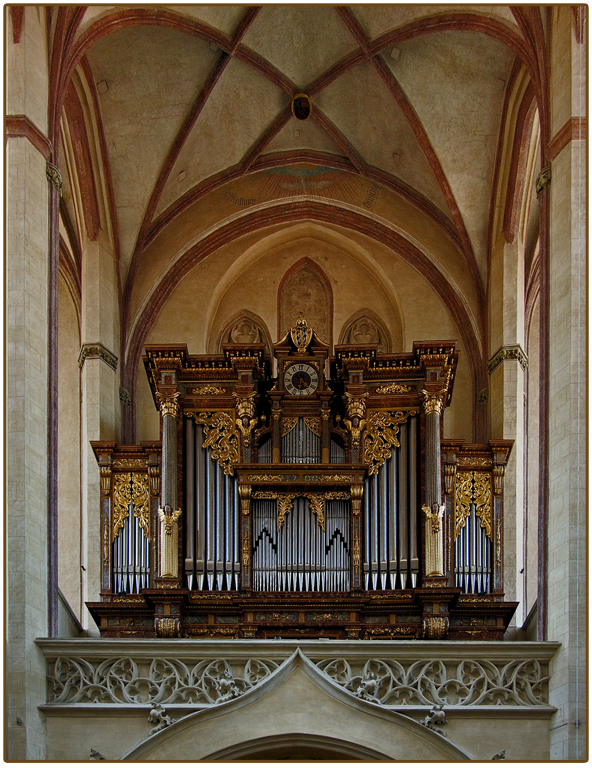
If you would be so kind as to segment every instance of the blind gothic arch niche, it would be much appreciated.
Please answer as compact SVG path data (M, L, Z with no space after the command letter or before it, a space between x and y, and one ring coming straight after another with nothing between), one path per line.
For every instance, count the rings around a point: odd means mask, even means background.
M305 257L293 265L285 274L278 289L278 338L282 338L290 328L296 318L301 313L306 317L308 322L315 330L320 338L331 346L333 333L333 294L330 282L321 267L310 258Z

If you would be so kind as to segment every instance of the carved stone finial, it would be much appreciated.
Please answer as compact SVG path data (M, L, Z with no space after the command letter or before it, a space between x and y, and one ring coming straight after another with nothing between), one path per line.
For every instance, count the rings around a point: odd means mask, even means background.
M176 722L177 721L167 715L165 709L159 704L153 704L148 717L148 722L157 724L150 731L148 736L151 736Z
M436 704L432 708L429 713L421 723L431 730L441 735L444 735L443 730L438 726L447 724L447 721L443 705Z

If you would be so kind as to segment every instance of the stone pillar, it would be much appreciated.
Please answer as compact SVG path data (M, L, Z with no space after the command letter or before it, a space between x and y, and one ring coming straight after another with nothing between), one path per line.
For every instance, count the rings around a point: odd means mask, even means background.
M162 459L161 482L161 506L159 510L160 529L159 550L160 554L158 578L179 580L178 563L178 521L182 511L178 507L177 438L177 419L179 412L178 398L179 392L169 395L158 394L162 423Z
M423 390L425 417L425 502L422 508L424 515L425 546L424 575L428 577L444 576L444 546L443 517L445 508L442 504L441 479L440 417L444 406L445 391L431 392Z
M517 600L520 604L512 620L509 631L515 633L517 625L522 626L527 617L524 595L524 537L526 506L524 479L525 402L525 374L527 367L524 336L525 331L524 310L525 299L524 282L524 247L518 234L514 243L505 242L493 253L491 284L497 286L497 290L492 290L490 320L491 335L488 368L490 378L489 395L492 439L512 439L514 443L505 478L504 505L504 545L503 563L505 600Z
M549 411L548 416L549 472L547 575L548 582L547 639L562 642L550 667L549 703L558 709L551 722L551 760L583 760L586 756L587 713L586 708L586 632L587 628L586 551L587 534L586 527L587 474L586 465L586 188L586 148L582 120L585 114L587 88L585 35L578 37L577 15L587 10L583 7L556 6L552 11L551 48L551 139L550 143L551 181L541 195L547 195L549 206Z
M46 699L46 664L34 638L48 636L48 478L49 460L48 443L49 337L48 276L50 271L49 182L45 171L51 148L47 139L48 88L47 51L44 8L24 6L20 36L12 26L12 8L5 7L6 63L6 260L6 362L9 379L6 394L6 539L7 553L5 590L9 600L6 617L6 710L7 759L13 762L45 760L45 725L43 715L37 708Z

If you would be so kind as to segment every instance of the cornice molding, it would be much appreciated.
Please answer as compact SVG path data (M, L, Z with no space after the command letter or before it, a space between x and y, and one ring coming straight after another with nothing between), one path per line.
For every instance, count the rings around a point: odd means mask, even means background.
M6 138L26 138L32 145L43 157L46 161L50 158L53 149L50 141L36 125L25 115L7 115L5 124L6 126Z

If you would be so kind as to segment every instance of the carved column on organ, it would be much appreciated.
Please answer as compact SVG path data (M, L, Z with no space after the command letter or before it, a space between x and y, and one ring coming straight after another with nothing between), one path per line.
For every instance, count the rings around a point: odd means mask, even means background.
M177 419L179 411L178 399L180 393L176 391L169 394L158 392L157 397L159 403L162 420L162 460L161 483L161 505L159 509L160 533L160 545L159 578L172 579L178 579L178 521L182 512L178 507L177 474Z
M444 508L442 504L440 457L440 420L446 394L444 390L434 392L423 389L424 399L425 423L425 502L422 508L424 515L425 545L425 573L427 577L444 575L444 526L443 522Z

